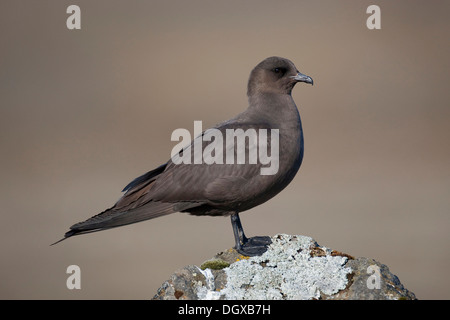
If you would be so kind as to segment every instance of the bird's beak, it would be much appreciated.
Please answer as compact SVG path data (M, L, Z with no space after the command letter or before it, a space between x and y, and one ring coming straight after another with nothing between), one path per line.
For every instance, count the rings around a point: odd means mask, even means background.
M310 77L299 72L296 76L292 76L293 79L297 82L303 82L308 83L312 85L313 85L313 79Z

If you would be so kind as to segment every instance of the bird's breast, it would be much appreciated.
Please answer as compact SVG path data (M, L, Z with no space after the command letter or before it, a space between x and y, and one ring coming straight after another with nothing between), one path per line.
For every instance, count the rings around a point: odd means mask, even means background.
M297 173L302 162L304 146L303 139L303 135L300 118L294 128L286 128L281 125L279 129L278 168L276 173L272 175L259 175L250 179L248 185L242 186L241 193L249 196L246 199L241 211L249 209L265 202L275 196L285 188L293 179Z

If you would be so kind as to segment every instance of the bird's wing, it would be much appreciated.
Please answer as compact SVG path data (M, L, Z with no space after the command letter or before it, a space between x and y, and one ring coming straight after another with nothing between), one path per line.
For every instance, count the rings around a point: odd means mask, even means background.
M226 122L214 128L221 132L223 139L223 163L218 163L206 164L205 159L211 155L203 153L203 160L201 164L196 164L174 163L173 158L168 162L164 172L157 178L151 191L151 197L155 200L166 202L193 201L204 203L213 203L226 201L246 196L241 192L247 182L257 183L261 175L260 172L263 165L258 161L254 164L248 164L248 154L252 151L256 151L257 146L255 143L246 141L245 146L245 164L240 164L236 163L237 147L237 143L231 145L226 143L226 129L240 129L244 131L248 129L253 129L257 131L260 129L270 129L269 124L263 122L255 123L244 122L244 123ZM234 164L226 164L226 156L229 151L232 147L235 157ZM208 145L213 143L214 139L211 141L202 141L202 150L205 151ZM195 140L182 152L193 152ZM270 149L270 139L267 139L268 148ZM202 139L201 135L195 139ZM208 133L207 129L202 135Z
M158 176L163 172L167 165L166 163L157 168L131 181L123 190L127 192L118 200L114 206L84 221L72 225L62 240L74 235L89 233L117 227L155 218L161 216L176 212L200 205L197 203L175 203L155 201L149 196L149 192Z
M74 224L66 234L65 238L75 235L98 231L112 228L154 218L176 212L185 210L206 204L217 204L235 201L245 201L245 197L252 197L242 191L246 183L250 181L257 184L258 177L262 166L259 162L251 165L239 164L204 164L176 164L171 160L151 171L135 179L124 188L125 194L109 209L84 221ZM245 131L249 129L269 129L268 123L236 123L229 121L214 128L221 132L224 138L223 149L224 155L228 150L225 141L226 129L235 129L239 128ZM214 141L202 141L202 150L208 145ZM256 145L246 143L246 153ZM195 139L190 144L192 150ZM236 155L236 145L234 151ZM268 143L270 148L270 139Z

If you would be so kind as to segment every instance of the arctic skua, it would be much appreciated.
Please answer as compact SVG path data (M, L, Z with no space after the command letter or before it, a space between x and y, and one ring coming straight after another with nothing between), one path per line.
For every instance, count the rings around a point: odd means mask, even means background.
M277 133L277 146L271 144L273 140L267 137L268 152L278 150L276 171L271 174L262 174L261 169L268 166L260 161L253 163L188 163L177 161L173 157L163 164L131 181L123 190L124 194L112 207L82 222L74 224L59 242L70 237L113 228L151 219L176 212L185 212L199 216L230 216L234 235L236 250L245 256L254 256L264 253L271 241L267 236L247 238L244 233L239 214L269 200L285 188L293 179L302 163L304 148L302 125L297 107L291 95L292 90L296 83L301 82L313 84L311 77L301 74L290 60L279 57L269 57L258 64L250 73L247 90L249 104L247 109L233 118L217 125L212 128L226 136L228 130L241 129L245 132L249 130L270 130ZM188 147L182 150L174 157L182 157L184 152L193 152L195 141L202 138L197 136ZM260 142L249 139L245 152L258 147L251 144ZM202 139L200 143L205 147L216 140L208 141ZM225 144L222 151L227 151Z

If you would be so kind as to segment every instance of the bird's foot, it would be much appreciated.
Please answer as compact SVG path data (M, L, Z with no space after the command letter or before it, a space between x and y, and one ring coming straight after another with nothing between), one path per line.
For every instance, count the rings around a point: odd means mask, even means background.
M263 254L263 253L267 251L268 247L272 242L270 237L266 236L257 236L250 238L246 238L244 243L240 245L240 248L236 248L237 251L241 254L245 256L259 256Z

